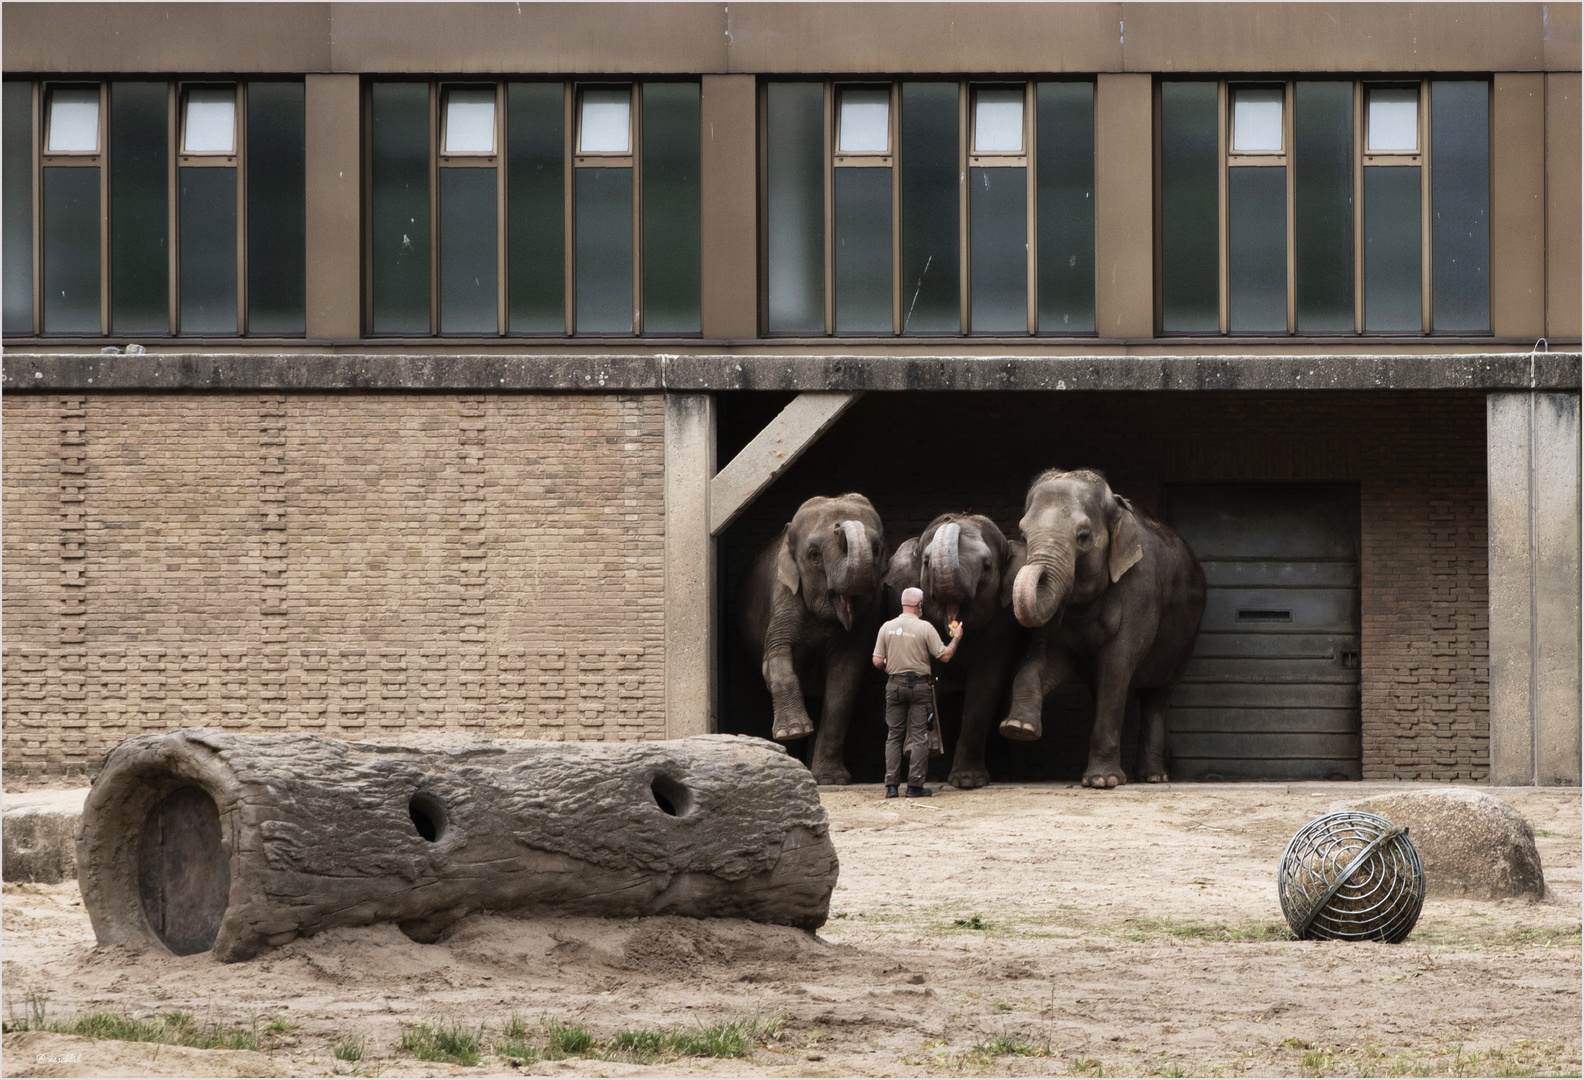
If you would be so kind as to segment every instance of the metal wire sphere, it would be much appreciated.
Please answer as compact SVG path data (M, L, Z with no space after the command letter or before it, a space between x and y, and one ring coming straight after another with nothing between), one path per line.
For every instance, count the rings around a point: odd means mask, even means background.
M1410 934L1422 910L1426 884L1419 856L1406 830L1379 816L1354 810L1323 815L1297 831L1284 852L1278 871L1278 891L1285 918L1299 939L1370 940L1399 943Z

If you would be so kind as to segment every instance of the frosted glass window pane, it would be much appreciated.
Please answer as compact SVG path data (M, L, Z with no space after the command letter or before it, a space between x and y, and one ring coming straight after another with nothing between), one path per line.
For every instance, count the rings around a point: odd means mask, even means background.
M823 89L818 82L771 82L767 88L767 161L768 327L771 333L823 334L825 327Z
M495 102L495 90L490 87L450 89L446 96L446 122L445 153L494 153Z
M1435 164L1431 177L1432 316L1434 329L1439 332L1481 333L1490 331L1489 122L1489 82L1460 81L1432 81L1431 148Z
M95 152L98 148L99 89L95 87L67 88L52 89L50 107L48 152Z
M1161 84L1160 146L1161 160L1161 235L1160 240L1162 328L1165 333L1216 333L1219 329L1219 263L1217 109L1216 83L1166 81Z
M630 103L630 91L626 89L589 89L582 92L580 136L580 153L628 153L630 149L629 121Z
M889 90L883 87L842 89L840 96L839 152L886 152L889 148L888 128Z
M891 334L893 327L892 304L892 261L891 168L836 168L834 177L835 327L838 334Z
M3 85L3 140L0 144L0 167L3 171L3 240L3 261L0 265L0 287L3 291L3 329L5 333L31 334L33 327L33 247L32 90L31 84L23 81L6 81Z
M1023 148L1023 92L1021 88L985 88L977 90L975 98L975 129L974 148L976 153L1021 152Z
M970 206L971 328L975 334L1023 334L1027 332L1027 170L1023 167L970 169Z
M1390 152L1415 151L1418 147L1418 107L1419 93L1416 88L1373 88L1369 90L1368 111L1368 152Z
M184 153L233 153L235 145L235 91L231 88L203 88L189 90L187 94Z
M1344 81L1298 81L1295 88L1295 243L1297 328L1300 333L1351 333L1354 329L1355 284L1354 267L1353 85Z
M959 91L957 83L908 82L902 84L900 121L901 253L904 334L959 334L961 327L959 272L960 221L959 138Z
M1278 152L1282 151L1283 91L1278 88L1239 88L1234 91L1233 126L1233 151L1238 152Z
M1230 332L1280 334L1286 332L1286 167L1244 167L1228 169Z
M1367 332L1419 333L1422 329L1421 179L1419 166L1368 166L1364 171L1364 327Z

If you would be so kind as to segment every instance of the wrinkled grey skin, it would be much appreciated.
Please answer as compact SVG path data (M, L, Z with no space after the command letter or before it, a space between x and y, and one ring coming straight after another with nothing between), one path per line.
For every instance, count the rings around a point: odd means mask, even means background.
M1013 580L1024 562L1023 544L1007 541L1000 529L985 516L952 513L935 518L919 538L906 540L893 555L887 577L888 603L899 611L901 590L916 586L924 592L923 617L935 625L944 640L949 638L949 622L961 620L965 632L953 661L947 666L936 665L937 674L948 672L964 681L965 698L961 725L948 782L961 789L984 787L990 781L985 764L985 746L999 700L1027 641L1027 633L1018 623L1011 609Z
M1087 679L1095 691L1096 711L1084 786L1113 788L1127 781L1120 760L1121 731L1128 693L1138 692L1142 722L1137 776L1154 783L1167 780L1165 721L1168 700L1188 661L1206 601L1203 571L1184 540L1112 492L1102 475L1086 470L1051 470L1036 478L1028 491L1021 526L1026 542L1027 564L1015 575L1012 606L1020 624L1036 629L1027 654L1014 678L1010 712L999 728L1009 738L1032 740L1041 737L1041 709L1047 696L1075 675Z
M878 631L882 585L887 566L882 523L871 503L860 494L806 500L779 537L762 551L754 565L748 585L743 631L752 654L763 656L762 670L774 703L773 738L786 742L816 733L803 699L807 688L823 675L823 687L813 687L824 698L811 769L819 784L847 784L851 778L843 760L852 707Z

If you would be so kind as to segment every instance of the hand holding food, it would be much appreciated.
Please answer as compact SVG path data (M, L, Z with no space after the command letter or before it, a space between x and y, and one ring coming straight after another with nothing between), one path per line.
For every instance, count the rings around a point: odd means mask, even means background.
M961 621L954 620L949 623L950 636L954 639L960 638L963 634Z

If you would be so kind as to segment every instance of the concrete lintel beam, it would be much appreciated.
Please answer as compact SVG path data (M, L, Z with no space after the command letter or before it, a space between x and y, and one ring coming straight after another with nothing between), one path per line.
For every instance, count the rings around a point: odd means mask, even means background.
M803 454L844 412L862 396L862 391L803 392L791 402L732 459L711 481L709 495L711 536L719 536L748 505Z

